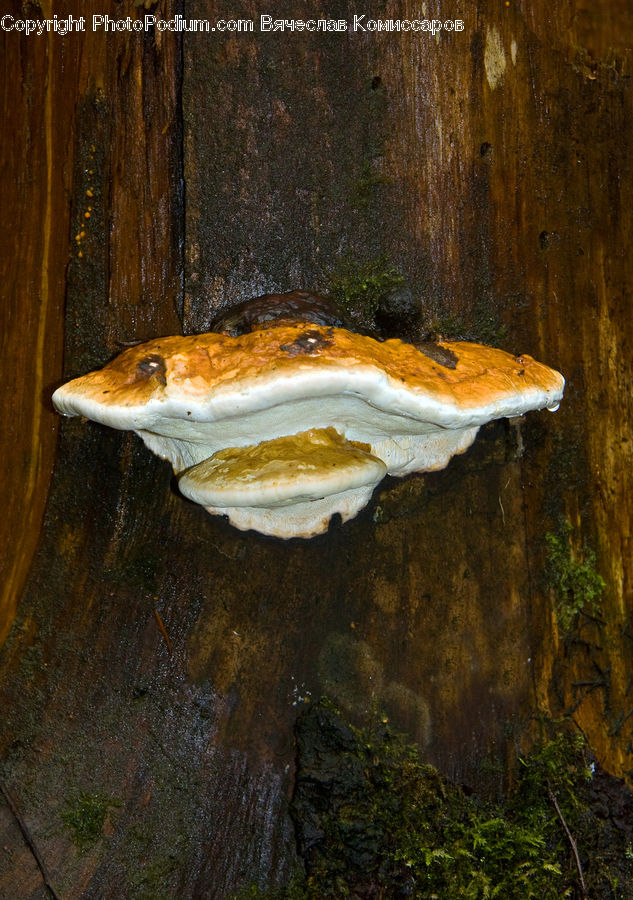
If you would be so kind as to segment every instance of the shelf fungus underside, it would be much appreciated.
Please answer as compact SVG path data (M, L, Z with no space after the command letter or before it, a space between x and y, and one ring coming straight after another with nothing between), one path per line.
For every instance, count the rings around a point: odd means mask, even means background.
M536 409L556 409L562 397L565 379L557 372L527 356L515 357L501 350L466 342L410 344L397 339L382 341L333 326L282 322L235 337L220 333L160 338L128 349L102 369L66 383L53 394L54 405L63 415L79 415L117 429L136 431L151 451L172 463L182 493L214 514L226 515L234 526L284 538L310 537L325 531L335 512L347 521L366 505L376 484L387 474L398 476L444 468L453 455L466 451L481 425L494 419L517 416Z

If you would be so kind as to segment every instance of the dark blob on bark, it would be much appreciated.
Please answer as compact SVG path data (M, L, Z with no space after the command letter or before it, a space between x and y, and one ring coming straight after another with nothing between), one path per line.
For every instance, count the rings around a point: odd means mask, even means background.
M342 327L355 330L352 322L343 309L334 301L321 295L304 290L296 290L291 292L276 294L268 294L252 298L226 310L211 323L211 331L224 332L234 337L248 333L269 323L282 321L295 322L304 322L324 326Z
M367 789L366 762L357 736L349 725L345 724L337 713L324 704L315 704L299 717L295 727L298 769L291 809L291 813L295 826L299 851L309 872L319 865L320 858L329 851L330 836L328 825L337 819L340 808L350 808L353 799L359 804ZM375 833L370 822L361 817L347 823L346 833L338 843L342 869L357 870L359 875L367 868L375 866L381 835Z

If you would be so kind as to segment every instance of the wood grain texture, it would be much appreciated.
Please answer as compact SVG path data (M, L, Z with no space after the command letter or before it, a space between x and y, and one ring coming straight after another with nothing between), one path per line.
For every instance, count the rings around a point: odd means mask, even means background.
M27 43L2 39L23 76L21 86L65 83L66 100L46 143L46 93L34 88L29 120L7 120L40 162L30 183L22 152L7 161L20 178L9 194L18 227L2 273L14 293L8 319L23 338L4 360L20 400L12 473L37 441L45 447L30 525L11 508L5 547L16 567L10 597L22 599L0 661L2 777L32 832L60 896L67 898L170 896L224 898L243 885L284 881L296 855L287 809L294 767L293 723L308 698L327 693L354 722L377 708L417 740L427 759L475 789L501 789L481 760L505 761L535 734L531 724L538 715L572 715L610 769L622 775L631 770L631 314L631 57L627 15L607 15L608 5L482 2L464 12L465 32L433 38L404 34L238 34L83 37L46 61ZM440 473L385 483L360 517L313 540L283 542L238 532L177 495L169 466L150 455L136 438L75 420L64 422L55 457L53 417L36 407L33 385L61 377L62 293L66 293L64 373L72 377L104 363L125 343L169 333L203 331L219 309L257 293L327 285L328 271L345 253L365 262L383 254L399 269L428 325L456 318L514 352L527 352L564 372L569 386L558 414L534 413L523 423L489 425L469 452ZM563 514L576 526L574 540L594 545L607 586L601 622L585 622L573 641L561 639L543 579L545 536ZM7 809L1 808L0 894L43 898L41 878ZM60 817L84 791L108 797L102 837L80 855ZM230 7L209 1L186 5L187 17L259 16L249 1ZM375 3L366 16L406 18L413 6ZM41 319L41 259L50 257L48 318ZM341 1L326 15L353 19L354 9ZM51 346L44 362L31 360L43 334ZM30 288L25 293L14 263L22 254ZM16 507L24 494L13 477L5 482ZM51 490L36 553L45 492ZM437 18L458 15L446 1Z
M6 638L38 538L52 467L58 422L45 398L50 383L60 376L63 335L64 272L69 204L68 163L67 132L72 127L73 109L66 109L58 131L53 128L54 109L66 86L60 70L60 42L44 37L38 45L2 31L2 108L6 132L12 139L2 141L0 171L3 213L0 225L0 278L4 288L1 308L1 353L4 383L0 399L3 439L2 504L5 512L0 523L0 564L2 575L0 591L0 644ZM19 18L20 4L15 3L13 11Z

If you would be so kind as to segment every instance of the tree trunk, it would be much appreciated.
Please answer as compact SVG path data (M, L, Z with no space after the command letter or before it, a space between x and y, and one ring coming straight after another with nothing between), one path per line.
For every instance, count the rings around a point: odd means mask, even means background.
M362 30L370 19L417 19L417 5L371 2L362 11L343 1L310 15L348 20L349 31L262 31L256 3L157 3L148 10L109 1L67 4L62 15L86 16L85 33L30 35L0 30L4 67L2 164L3 412L2 635L0 678L2 779L61 898L227 897L244 885L281 883L297 858L288 807L294 772L293 724L310 699L328 694L351 722L379 710L418 743L426 760L475 789L490 787L482 760L506 761L533 738L538 717L571 718L609 770L627 776L632 768L632 585L631 287L632 159L631 15L609 3L480 2L463 13L464 30L437 34ZM325 290L349 262L397 269L405 285L383 313L407 332L411 307L431 330L464 332L517 353L528 353L562 371L568 383L560 410L484 427L472 449L442 472L384 482L359 517L313 540L280 541L236 530L178 496L168 464L151 456L137 437L74 419L59 423L49 404L54 385L105 363L131 340L207 330L218 310L255 295L304 287ZM593 546L606 587L600 611L585 609L565 631L545 577L548 532L560 534L561 518L574 526L570 541L579 560ZM47 897L40 872L8 804L0 806L0 896ZM92 14L117 18L253 19L253 32L93 31ZM90 794L108 814L97 837L79 853L68 813ZM12 4L14 19L53 17L48 5ZM458 17L457 7L442 1L436 18Z

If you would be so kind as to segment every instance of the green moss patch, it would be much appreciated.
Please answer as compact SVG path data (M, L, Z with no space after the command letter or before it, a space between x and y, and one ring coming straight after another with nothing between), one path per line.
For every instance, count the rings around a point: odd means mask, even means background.
M112 797L99 793L91 793L83 791L79 795L68 802L66 809L61 812L61 818L65 826L71 834L73 841L80 851L84 852L96 843L102 837L104 825L110 809L114 807L120 806L120 802Z
M404 285L405 279L384 255L368 260L357 260L348 254L341 257L327 276L327 293L340 304L359 325L368 328L376 328L376 314L395 292Z
M329 703L320 702L303 714L297 722L298 772L291 809L305 874L286 887L263 893L253 886L240 896L276 900L364 898L368 900L411 898L537 900L590 897L594 900L633 898L633 793L622 781L602 772L582 741L574 736L556 735L520 761L516 783L503 800L494 802L469 794L420 761L417 751L380 719L370 728L358 730L345 723Z
M575 551L572 546L572 537L573 527L568 520L562 519L556 532L546 533L545 538L547 549L546 576L547 585L553 590L557 618L561 632L567 634L572 630L582 614L594 618L600 615L601 599L605 589L605 582L595 568L596 560L594 552L584 543L582 551Z

